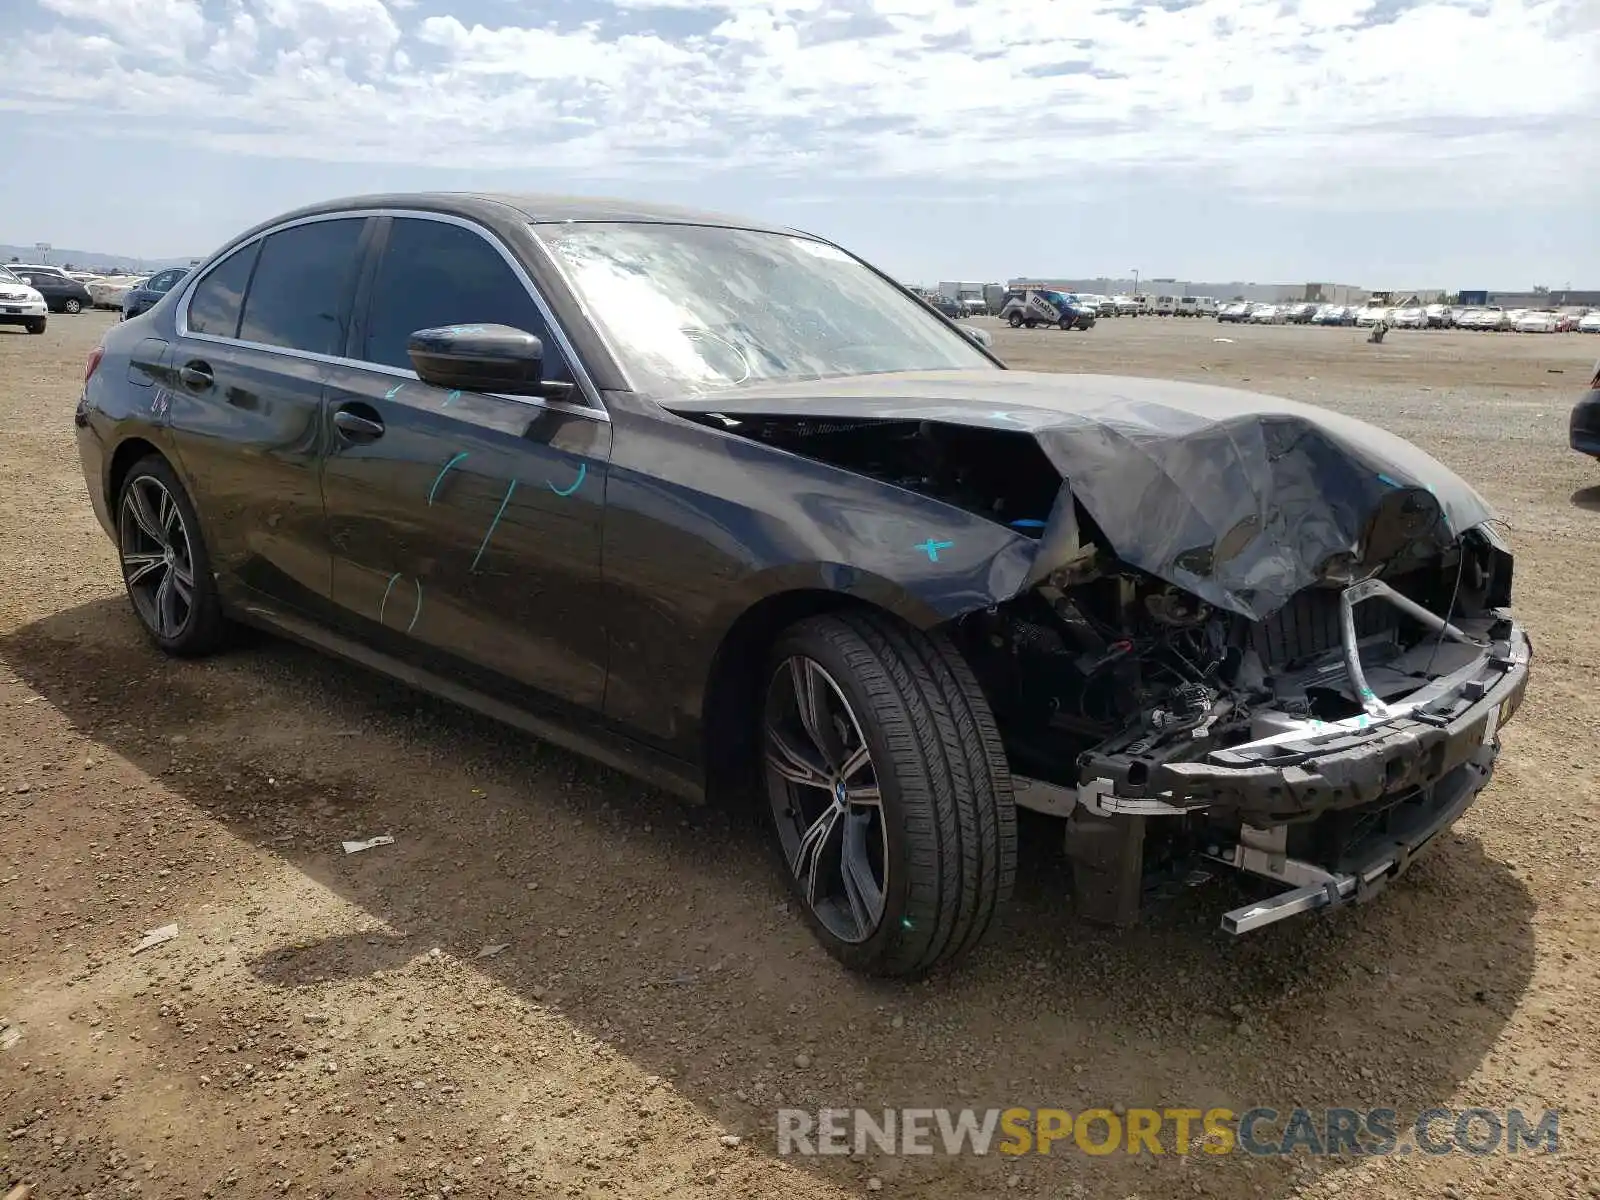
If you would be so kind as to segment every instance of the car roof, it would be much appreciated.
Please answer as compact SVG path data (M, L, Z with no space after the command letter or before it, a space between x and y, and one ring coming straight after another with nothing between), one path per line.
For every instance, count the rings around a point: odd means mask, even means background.
M382 193L352 196L317 203L264 221L257 229L298 218L351 209L412 209L471 217L491 221L519 220L536 223L611 222L693 224L781 233L797 233L794 229L720 213L623 199L530 193L466 192L430 192L422 193Z

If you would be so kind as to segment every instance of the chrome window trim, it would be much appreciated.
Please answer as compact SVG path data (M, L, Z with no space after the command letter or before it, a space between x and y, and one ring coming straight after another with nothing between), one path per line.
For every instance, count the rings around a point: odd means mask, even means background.
M499 399L581 416L607 423L611 420L600 398L598 390L554 314L522 264L492 232L475 221L454 214L399 208L359 208L333 211L282 221L228 247L226 252L193 269L183 281L175 319L180 338L248 348L324 364L357 368L398 378L421 382L414 370L345 357L191 331L188 322L191 297L201 281L232 255L278 232L321 221L383 217L429 220L464 228L484 239L497 251L526 290L572 370L579 390L590 400L585 404L528 396L485 393Z

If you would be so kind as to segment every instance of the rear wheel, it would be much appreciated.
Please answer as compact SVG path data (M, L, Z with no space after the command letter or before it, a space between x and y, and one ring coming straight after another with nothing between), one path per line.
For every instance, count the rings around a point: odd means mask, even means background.
M227 627L196 513L182 485L167 462L153 454L136 463L123 482L117 505L117 542L125 584L133 609L153 641L166 653L181 656L202 655L220 646Z
M1022 327L1024 319L1020 313L1012 312L1008 319L1008 323L1013 329Z
M1008 764L990 710L967 664L945 639L921 633L883 614L855 613L811 618L788 629L773 649L762 716L763 774L777 848L792 891L815 935L832 955L854 970L878 976L917 976L960 959L979 943L1012 888L1016 856L1015 812Z
M82 306L80 301L76 298L67 298L63 304L63 311L68 314L75 315L81 312Z

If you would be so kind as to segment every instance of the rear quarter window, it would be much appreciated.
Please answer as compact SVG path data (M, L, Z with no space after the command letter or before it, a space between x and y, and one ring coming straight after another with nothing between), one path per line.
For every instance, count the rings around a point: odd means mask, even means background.
M232 338L237 337L244 294L254 267L262 243L258 240L230 254L203 276L190 297L186 324L190 332Z

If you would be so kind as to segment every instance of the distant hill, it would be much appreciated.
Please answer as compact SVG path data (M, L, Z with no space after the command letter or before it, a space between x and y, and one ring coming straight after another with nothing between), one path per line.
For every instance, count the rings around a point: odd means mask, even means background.
M191 258L169 258L153 259L110 253L85 251L54 246L48 254L48 262L53 265L100 273L109 273L117 269L127 269L141 273L171 266L189 266ZM0 264L16 261L34 263L40 262L40 252L31 245L27 246L0 243Z

